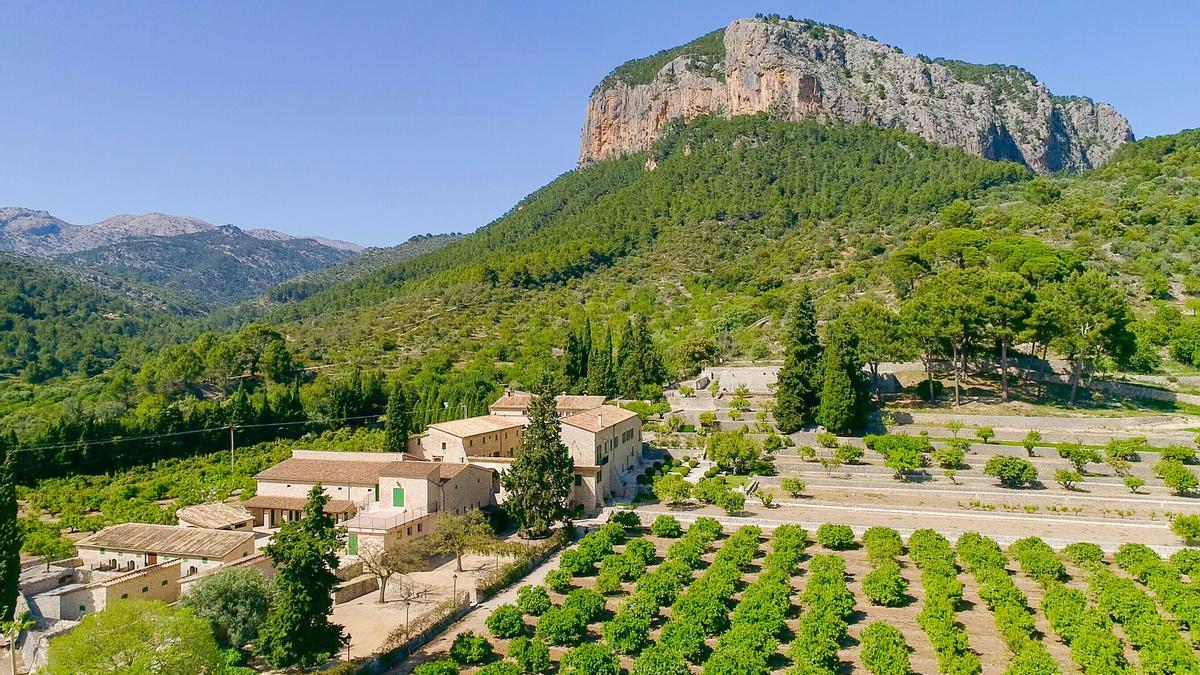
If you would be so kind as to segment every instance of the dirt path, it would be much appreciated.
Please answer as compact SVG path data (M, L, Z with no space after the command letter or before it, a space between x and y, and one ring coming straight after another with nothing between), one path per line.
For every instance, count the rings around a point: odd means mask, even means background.
M846 562L849 579L849 588L856 598L856 607L859 612L865 612L866 616L850 624L849 633L854 642L842 652L848 655L843 660L853 664L856 672L862 672L861 651L858 642L863 630L872 623L879 621L892 625L902 631L906 642L911 649L910 662L914 673L937 673L936 654L926 634L916 620L924 601L924 590L919 581L919 571L905 558L900 559L902 574L909 583L909 595L912 599L908 604L898 607L885 607L872 604L862 591L862 578L872 570L863 548L841 553Z
M958 621L966 628L971 649L979 655L984 674L1003 673L1008 665L1011 655L995 623L994 615L979 596L978 587L973 575L965 570L957 577L963 585L963 608L957 614Z
M1017 588L1026 596L1027 602L1034 615L1037 631L1041 634L1043 643L1048 653L1059 663L1062 673L1067 674L1075 674L1081 672L1078 666L1071 657L1070 649L1050 628L1048 620L1040 607L1044 594L1042 587L1037 582L1023 574L1017 564L1010 562L1007 568Z

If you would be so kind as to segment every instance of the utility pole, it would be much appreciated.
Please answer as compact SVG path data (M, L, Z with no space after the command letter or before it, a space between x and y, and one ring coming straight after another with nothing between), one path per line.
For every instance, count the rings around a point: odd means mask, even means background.
M231 423L229 426L230 457L231 466L231 470L234 469L234 463L235 441L234 439L235 425Z

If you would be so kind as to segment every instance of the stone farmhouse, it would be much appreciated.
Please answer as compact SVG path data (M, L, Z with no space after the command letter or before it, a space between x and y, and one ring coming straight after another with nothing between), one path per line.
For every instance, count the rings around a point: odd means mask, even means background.
M191 576L242 560L255 554L255 536L252 532L138 523L125 523L103 529L77 542L76 547L83 566L100 571L129 571L156 566L167 561L180 561L178 578Z
M256 496L243 503L254 518L255 525L272 529L300 517L309 492L318 482L330 500L325 508L348 532L347 552L356 556L363 545L389 546L400 540L423 536L431 530L437 512L459 514L471 509L484 509L495 505L500 483L494 470L472 464L425 461L407 453L297 451L291 457L256 475L258 487Z
M573 503L587 516L599 512L607 498L629 495L635 489L636 470L642 459L641 422L637 414L617 406L605 404L602 396L562 396L555 397L562 427L561 439L570 451L575 466ZM453 463L469 463L493 469L501 474L508 470L519 449L524 427L528 424L526 411L534 396L524 392L507 392L490 406L488 415L430 425L425 433L410 437L407 448L409 453L434 462Z

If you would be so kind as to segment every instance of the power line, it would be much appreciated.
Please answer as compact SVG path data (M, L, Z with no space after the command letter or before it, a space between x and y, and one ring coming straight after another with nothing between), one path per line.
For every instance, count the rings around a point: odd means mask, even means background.
M207 428L128 437L117 436L104 439L94 439L63 443L16 447L11 451L18 452L86 447L181 436L229 430L231 427L235 429L245 429L317 424L354 421L383 417L386 411L379 413L339 418L314 419L301 421L227 425ZM450 409L447 402L442 405L420 410L408 410L408 414L421 414ZM462 404L465 418L467 404Z

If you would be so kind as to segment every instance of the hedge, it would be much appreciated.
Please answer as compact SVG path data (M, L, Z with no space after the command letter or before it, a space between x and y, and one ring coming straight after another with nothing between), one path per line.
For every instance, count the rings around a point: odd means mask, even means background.
M860 653L864 666L874 675L908 675L912 672L909 657L909 648L901 631L893 626L879 620L867 626L860 635Z
M929 529L915 531L909 540L909 554L920 571L925 593L924 607L918 617L918 622L926 633L938 657L939 672L960 675L971 675L981 672L980 659L970 650L966 630L956 621L955 614L962 601L962 584L957 580L958 569L954 561L954 553L945 537Z

